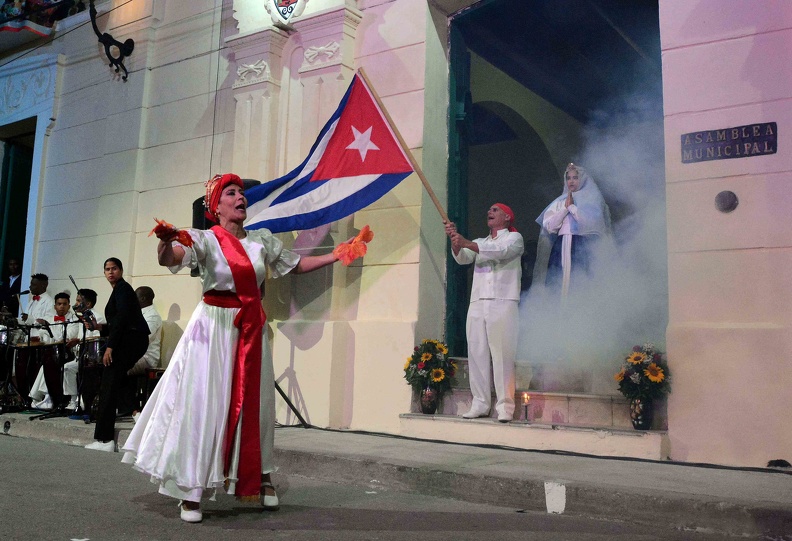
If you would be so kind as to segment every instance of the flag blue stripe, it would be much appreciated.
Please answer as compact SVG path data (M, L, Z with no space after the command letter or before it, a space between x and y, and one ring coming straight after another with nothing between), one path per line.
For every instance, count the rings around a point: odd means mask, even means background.
M275 233L308 229L338 220L351 214L360 209L365 207L378 200L411 173L383 174L364 190L351 195L325 208L307 213L269 220L265 220L245 226L248 230L266 228Z

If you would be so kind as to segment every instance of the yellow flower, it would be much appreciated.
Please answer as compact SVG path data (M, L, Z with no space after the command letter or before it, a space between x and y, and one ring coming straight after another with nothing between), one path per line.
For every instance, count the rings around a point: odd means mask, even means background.
M425 353L421 355L421 360L425 362L430 360L432 359L432 355L429 353Z
M647 376L649 380L655 383L661 383L665 379L664 370L655 363L651 363L644 369L643 373Z
M437 350L443 354L444 355L448 353L448 348L442 344L437 343Z
M626 359L629 363L636 365L640 364L646 360L647 358L646 354L639 352L632 352Z
M626 371L624 368L622 368L619 373L615 374L614 379L618 382L619 382L623 381Z
M412 357L408 357L404 366L404 370L407 370L409 367L412 360Z
M436 368L431 371L431 375L432 381L436 383L442 381L445 377L445 373L443 369L439 368Z

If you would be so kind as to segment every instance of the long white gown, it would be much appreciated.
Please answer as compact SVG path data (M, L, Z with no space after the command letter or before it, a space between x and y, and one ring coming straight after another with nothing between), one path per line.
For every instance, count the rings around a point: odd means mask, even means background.
M125 453L122 461L151 476L151 482L159 484L161 493L180 499L199 501L204 490L223 486L225 480L222 448L226 431L238 330L233 324L238 308L224 308L208 305L201 300L195 310L165 372L140 415L134 428L122 449ZM203 290L236 291L228 263L213 232L189 229L194 245L186 249L182 264L169 269L174 273L185 267L199 268ZM260 289L266 277L280 277L292 270L300 260L298 255L283 248L282 243L267 230L249 231L241 242L254 267ZM260 415L261 433L262 474L272 472L275 413L275 398L273 366L265 331L262 352ZM239 429L237 432L227 492L233 495L239 451Z

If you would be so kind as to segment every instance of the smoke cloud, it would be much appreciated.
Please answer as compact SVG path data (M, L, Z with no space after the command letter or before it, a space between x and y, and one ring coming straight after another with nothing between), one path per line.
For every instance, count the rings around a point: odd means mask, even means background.
M599 243L590 268L590 274L584 283L573 284L569 296L562 306L560 290L552 291L540 284L534 284L520 301L521 327L518 354L518 389L526 386L527 373L532 371L531 389L615 394L617 387L612 377L621 361L633 346L649 341L659 344L663 343L668 316L668 304L663 119L661 96L642 89L604 105L583 130L583 150L569 160L586 168L602 192L612 214L613 236ZM559 177L556 196L560 195L563 187Z

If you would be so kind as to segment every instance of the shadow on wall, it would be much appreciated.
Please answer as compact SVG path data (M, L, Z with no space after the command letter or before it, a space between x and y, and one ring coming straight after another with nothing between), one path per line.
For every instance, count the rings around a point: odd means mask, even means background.
M181 310L179 305L174 302L169 309L167 319L162 321L162 337L160 355L160 365L163 369L167 367L178 343L184 332L175 321L180 321L181 315Z

